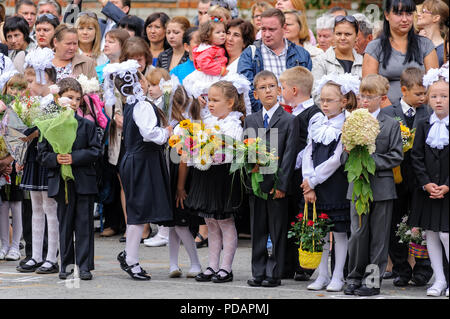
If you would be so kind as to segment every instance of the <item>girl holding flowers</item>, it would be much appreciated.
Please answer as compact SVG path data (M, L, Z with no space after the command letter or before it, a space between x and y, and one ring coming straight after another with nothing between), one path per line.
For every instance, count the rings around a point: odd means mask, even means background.
M354 109L357 105L356 94L358 93L359 81L357 77L353 78L350 74L326 76L318 85L318 94L320 94L320 106L324 115L317 115L317 121L312 121L310 132L311 138L304 152L302 163L303 182L301 186L303 190L305 202L317 202L316 207L322 214L322 218L330 218L334 225L332 229L335 242L335 258L336 262L331 282L328 273L329 242L326 238L319 270L319 275L315 282L309 285L307 289L314 290L341 291L344 285L344 269L347 253L348 242L347 233L350 229L350 202L346 198L348 183L346 174L340 160L343 150L341 138L342 128L346 118L345 109Z
M209 267L194 278L199 282L212 281L218 283L233 281L232 264L237 246L237 232L235 226L234 216L239 206L240 198L238 177L233 181L232 175L229 174L232 157L228 155L224 146L219 142L219 150L215 150L213 155L203 153L204 150L225 136L232 139L241 139L243 131L242 124L242 119L245 113L245 104L243 98L231 82L220 81L213 84L208 92L209 108L212 116L205 120L203 132L210 132L209 137L201 136L196 136L195 131L196 126L203 126L199 123L194 123L194 135L197 140L192 143L199 143L206 138L210 140L203 149L199 149L194 162L198 162L193 168L190 189L184 204L194 213L204 218L208 227L209 255ZM220 256L223 247L222 264L219 268Z
M427 291L427 296L440 296L445 293L447 297L449 293L443 266L441 242L444 247L446 257L449 261L449 207L448 203L449 181L449 145L449 72L448 63L440 69L432 69L424 76L423 83L428 89L427 93L429 104L434 111L429 118L423 119L418 123L413 147L411 155L413 168L416 174L420 187L416 189L415 196L413 196L412 211L408 221L409 226L420 227L426 231L427 247L435 277L435 282Z
M17 167L17 171L23 170L23 177L20 185L22 189L30 192L32 207L32 258L24 264L16 268L20 272L36 272L40 274L45 274L56 273L60 270L57 262L57 254L59 242L59 225L57 215L57 202L48 196L48 169L40 164L38 160L37 144L39 135L39 131L36 127L28 129L25 133L26 136L25 141L30 142L25 157L25 163L23 167ZM54 55L50 48L38 48L28 54L26 58L27 67L26 71L30 73L34 72L35 76L29 85L30 97L40 97L40 107L44 113L48 111L50 112L56 108L53 97L48 87L56 82L56 70L50 65ZM47 221L48 237L48 245L47 256L43 262L43 244L46 220Z
M94 224L93 220L94 196L98 193L94 165L101 153L101 145L93 122L80 116L76 112L79 108L82 101L83 91L78 81L72 78L64 78L58 82L59 91L57 97L59 104L70 107L74 112L75 119L76 137L72 146L72 151L68 154L57 154L45 137L42 142L38 144L39 158L43 166L47 167L49 171L48 188L48 196L56 199L58 206L58 212L60 243L61 267L59 275L59 279L66 279L71 270L66 268L74 264L78 266L80 279L85 280L93 279L90 271L94 269ZM61 165L71 165L74 178L68 180L66 186L61 173Z

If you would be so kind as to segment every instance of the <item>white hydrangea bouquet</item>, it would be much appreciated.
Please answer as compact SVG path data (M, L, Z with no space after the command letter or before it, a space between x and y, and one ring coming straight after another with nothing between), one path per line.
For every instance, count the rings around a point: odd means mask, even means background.
M91 94L98 93L101 91L101 87L99 82L97 78L93 78L89 79L86 75L82 74L80 74L77 79L77 80L80 84L82 87L84 95L85 94Z
M348 182L353 184L352 202L354 202L356 210L360 218L361 225L361 215L369 213L369 205L373 198L369 177L370 174L374 175L375 171L375 163L373 159L370 155L375 152L376 147L375 142L380 130L379 123L377 119L371 115L367 109L359 109L352 112L345 122L343 126L341 139L344 146L349 155L348 159L345 165L345 170L347 173Z

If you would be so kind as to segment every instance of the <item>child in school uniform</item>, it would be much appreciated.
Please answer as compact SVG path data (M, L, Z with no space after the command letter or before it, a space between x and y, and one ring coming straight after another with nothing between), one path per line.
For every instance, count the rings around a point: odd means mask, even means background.
M57 261L57 254L59 243L59 226L57 214L57 202L48 196L48 169L42 165L38 160L37 143L39 135L39 130L35 127L28 129L25 133L27 136L26 141L30 142L27 149L24 167L17 167L19 172L23 168L23 174L21 184L22 189L30 192L32 207L32 258L25 263L15 268L20 272L36 272L40 274L47 274L56 273L60 270ZM27 67L25 70L28 75L34 74L34 77L30 78L29 86L30 96L35 97L40 97L40 107L45 110L51 111L56 107L53 96L50 92L49 86L55 83L56 79L56 71L51 65L54 54L50 49L46 48L42 49L39 48L29 53L26 58ZM43 261L43 246L45 230L45 223L47 223L48 245L46 258ZM44 70L41 66L47 66Z
M411 151L407 151L404 155L404 159L400 167L402 181L396 185L396 189L398 198L394 202L394 207L392 216L389 255L393 265L392 271L394 275L393 285L400 287L408 286L410 279L417 286L421 286L426 285L431 278L433 274L429 258L416 258L413 268L408 261L409 254L408 243L399 243L399 237L395 235L399 224L404 216L410 216L412 198L416 185L416 175L411 162ZM424 118L428 118L432 113L432 109L426 104L426 89L423 85L423 81L424 71L419 68L411 67L404 70L401 75L400 80L402 95L400 102L382 109L382 112L393 118L400 119L405 126L412 130L416 128L419 121Z
M310 138L304 152L302 160L302 169L303 181L302 185L305 203L316 203L317 210L330 218L333 225L332 231L335 242L334 248L335 252L335 265L331 281L328 272L328 259L330 245L328 241L328 233L325 239L325 244L320 265L318 278L306 288L310 290L325 290L333 292L337 292L342 290L344 286L344 270L347 254L348 242L347 233L350 229L350 202L347 198L348 181L343 165L340 160L343 150L341 139L342 127L346 119L345 110L356 108L357 104L357 95L359 87L359 79L355 77L353 86L349 85L348 76L332 75L321 80L317 87L321 109L325 116L311 124L309 134Z
M435 281L431 287L427 289L427 296L440 296L445 293L448 298L449 292L443 267L442 246L443 245L448 263L449 257L449 172L448 167L449 157L449 72L448 63L438 70L434 69L429 70L423 80L423 84L428 89L427 94L428 100L433 112L430 116L418 122L415 139L411 155L412 167L416 173L418 184L413 195L412 211L408 223L411 227L419 227L426 231L427 248L435 276Z
M129 60L124 62L110 64L104 68L105 103L107 106L115 104L114 86L121 92L124 105L124 115L123 128L125 152L120 165L120 173L125 194L127 214L127 226L126 249L117 256L121 269L128 273L133 280L150 280L151 276L139 265L138 252L145 224L152 223L157 224L173 220L173 213L169 177L164 152L165 145L172 132L172 126L163 127L165 120L159 109L148 101L145 96L140 81L147 83L143 75L138 71L139 65L136 60Z
M238 178L234 178L229 172L232 158L225 157L224 161L214 162L208 167L201 168L197 166L192 167L192 176L190 188L185 204L193 213L204 218L208 229L208 259L209 265L206 270L195 277L196 281L202 282L211 281L215 283L221 283L233 281L232 265L237 246L238 239L235 224L235 217L240 205L240 186ZM238 95L238 89L229 81L220 81L213 84L208 93L208 106L212 116L204 120L205 128L212 129L218 126L220 130L218 134L228 136L234 139L242 139L242 121L245 114L245 104L242 95ZM220 265L220 257L222 253L222 262Z
M299 139L297 142L299 149L296 166L293 175L293 180L291 184L291 193L288 197L289 205L288 228L291 223L295 221L301 204L302 195L301 186L303 179L301 173L301 160L303 151L307 144L308 131L309 123L315 114L321 113L320 108L316 105L311 97L312 88L314 83L314 78L309 70L301 66L297 66L286 70L281 74L280 81L284 103L283 108L289 113L295 116L298 122L299 134ZM298 281L308 281L314 270L304 270L299 266L298 249L295 238L287 239L285 266L283 278L293 278Z
M269 193L267 201L250 193L250 214L252 237L252 278L247 281L248 285L253 286L275 287L280 285L283 273L287 234L288 202L286 195L289 190L298 150L298 124L294 116L285 111L278 102L278 98L281 93L281 89L278 85L278 80L272 72L262 71L254 78L255 98L261 101L263 108L259 111L248 116L245 121L244 128L244 138L259 136L262 132L266 133L260 137L269 144L273 139L278 145L267 145L271 148L276 148L278 159L277 185L275 190L275 174L264 174L264 180L261 184L261 190L265 193ZM272 255L269 259L266 245L269 234L272 242Z
M399 122L379 111L382 98L381 93L375 93L370 89L375 81L379 81L379 75L369 75L361 81L358 107L365 108L379 121L380 131L376 139L376 151L370 156L374 159L376 168L375 174L370 176L370 184L373 194L373 200L370 204L369 213L359 217L353 202L351 204L350 216L351 220L351 234L348 246L349 259L347 283L344 293L348 295L371 296L380 294L381 281L385 272L388 260L388 249L393 206L393 200L397 198L392 169L400 165L403 159L402 142ZM349 184L347 199L352 199L353 184ZM344 152L343 160L348 158L348 154Z
M66 279L74 269L67 269L72 265L79 266L79 279L84 280L92 280L91 272L94 268L94 227L93 218L94 196L98 193L94 164L101 152L101 146L96 132L94 123L76 114L76 110L80 107L83 95L82 88L78 81L72 78L66 78L58 81L59 92L57 96L58 101L63 98L70 99L69 105L75 112L75 118L78 122L77 135L70 154L58 154L54 152L52 147L45 138L38 145L39 159L44 167L48 167L48 196L55 199L58 204L58 212L60 243L61 265L59 279ZM65 183L61 177L61 165L71 165L74 179L67 181L67 195L66 192Z

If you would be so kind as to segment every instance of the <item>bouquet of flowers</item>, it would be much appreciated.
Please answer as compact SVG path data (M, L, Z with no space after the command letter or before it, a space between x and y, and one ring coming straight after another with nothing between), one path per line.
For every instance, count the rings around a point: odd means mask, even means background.
M44 137L52 147L54 152L58 154L70 154L72 151L72 147L76 138L78 123L74 116L74 111L70 108L60 109L59 112L50 113L34 121L40 132L40 143ZM71 165L61 165L61 176L65 182L66 203L68 202L67 181L70 179L74 180Z
M398 228L396 232L396 236L400 238L398 243L403 243L408 244L409 248L409 253L417 258L428 258L428 254L426 246L427 245L426 240L426 235L424 231L420 228L416 227L411 227L407 225L408 216L403 216L400 224L396 224Z
M230 168L230 173L240 172L241 180L243 180L245 175L251 175L251 185L254 195L267 200L268 194L262 192L260 184L264 179L262 174L270 174L276 173L278 157L275 156L275 151L269 152L267 150L267 145L265 141L259 137L257 138L250 138L246 139L242 142L236 140L234 147L234 160Z
M164 106L163 110L165 114L169 121L170 123L171 117L171 98L175 92L176 88L180 85L180 83L178 79L175 75L172 75L170 79L166 81L162 78L160 81L159 86L161 90L163 93L164 102Z
M77 79L81 86L83 91L83 94L91 94L98 93L101 91L101 87L99 82L97 78L96 77L89 79L88 79L86 75L82 74L80 74Z
M318 217L317 215L314 202L313 211L313 219L308 221L308 205L306 202L305 204L304 212L296 216L297 222L291 222L291 228L288 232L288 238L295 238L299 241L295 242L300 245L299 252L299 260L302 268L311 269L315 269L320 263L321 257L325 243L324 239L333 226L327 214L321 213Z
M192 122L188 119L180 122L181 134L172 135L169 140L169 146L176 149L178 153L182 156L183 161L193 163L195 168L202 170L208 170L213 163L224 163L231 151L233 150L226 146L223 137L220 133L220 127L216 125L212 128L206 128L204 122Z
M40 107L40 101L38 97L28 97L22 98L16 97L14 101L11 105L12 110L14 111L23 123L29 128L34 127L33 121L37 118L42 114L42 110Z
M416 128L410 129L404 125L402 120L398 117L394 118L399 121L400 125L403 149L403 153L405 153L411 149L412 149L414 141ZM396 166L398 167L393 168L394 178L395 184L399 184L403 181L401 173L400 166Z
M376 147L375 142L380 130L378 120L370 114L367 109L359 109L352 112L345 122L343 126L341 139L344 146L349 155L345 165L345 169L349 183L353 183L352 202L356 201L355 206L361 222L361 215L369 213L369 201L373 199L372 190L370 185L369 174L374 174L376 169L374 159L369 155L375 152Z

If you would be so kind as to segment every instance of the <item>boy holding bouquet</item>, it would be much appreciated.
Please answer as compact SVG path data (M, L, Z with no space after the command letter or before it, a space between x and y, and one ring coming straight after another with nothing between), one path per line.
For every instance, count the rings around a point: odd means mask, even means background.
M244 138L260 137L268 143L270 149L276 149L276 155L278 159L277 172L263 172L266 167L260 168L254 167L263 175L264 179L261 183L261 191L268 194L266 200L253 194L250 195L250 216L252 235L252 272L253 278L248 280L248 285L255 286L274 287L280 285L284 264L287 234L288 200L286 196L291 181L298 149L297 143L298 139L298 123L293 116L285 111L278 102L278 97L281 93L277 78L272 72L262 70L254 79L254 97L261 102L263 106L261 110L248 116L245 120L244 127ZM272 257L269 259L266 245L269 234L273 244Z
M409 216L411 209L412 195L417 183L414 170L412 166L410 151L406 151L400 169L402 180L396 185L396 189L398 197L394 202L394 207L391 224L391 230L389 250L389 255L393 263L394 285L400 287L407 286L411 278L415 285L420 286L426 285L433 275L431 264L429 259L417 259L413 270L408 261L408 243L399 243L399 238L395 235L397 227L403 216ZM424 74L423 70L415 67L411 67L404 70L400 78L401 90L403 95L399 103L383 108L382 112L391 117L401 120L402 124L411 131L416 128L418 121L431 115L432 111L428 105L424 104L426 99L426 89L423 85L422 81Z
M343 292L348 295L371 296L380 294L381 279L385 271L388 259L388 250L391 218L393 207L393 200L397 197L394 182L392 169L400 164L403 158L401 133L400 132L399 122L380 112L380 105L385 85L382 76L373 74L363 79L360 86L360 99L357 107L366 109L378 120L380 131L375 142L376 150L371 156L375 163L375 174L370 176L370 185L373 195L373 200L370 204L369 212L359 217L354 202L352 202L350 214L351 222L351 235L348 246L349 258L349 274L347 278L347 286ZM350 183L347 198L351 200L353 191L353 183ZM345 151L342 158L347 160L348 155Z

